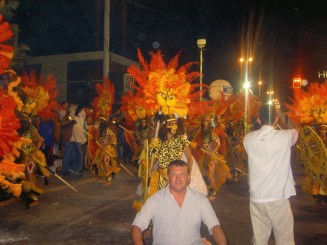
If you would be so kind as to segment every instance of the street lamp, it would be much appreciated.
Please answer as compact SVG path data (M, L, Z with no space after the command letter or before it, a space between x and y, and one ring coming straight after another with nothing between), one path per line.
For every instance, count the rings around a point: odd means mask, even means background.
M239 62L240 62L241 70L241 80L245 79L245 82L247 82L250 76L251 66L252 61L253 63L254 58L251 56L250 56L246 58L242 57L240 57ZM243 62L244 64L244 77L243 74Z
M261 100L261 96L262 86L263 83L264 82L260 81L258 83L258 91L259 89L258 94L259 100Z
M272 96L274 95L274 91L270 90L268 92L267 90L268 102L270 105L272 102Z
M206 39L198 39L197 42L197 46L199 47L200 53L200 101L202 101L202 91L203 75L202 67L203 63L203 50L206 44Z

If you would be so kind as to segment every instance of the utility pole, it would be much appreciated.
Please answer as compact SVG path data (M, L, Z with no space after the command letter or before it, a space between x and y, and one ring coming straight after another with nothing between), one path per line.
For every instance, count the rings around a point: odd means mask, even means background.
M110 0L104 0L104 35L103 54L103 77L109 78L110 68L110 41Z

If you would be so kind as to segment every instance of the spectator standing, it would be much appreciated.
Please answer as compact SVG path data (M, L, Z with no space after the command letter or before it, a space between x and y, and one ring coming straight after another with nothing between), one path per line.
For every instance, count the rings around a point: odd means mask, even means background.
M244 139L244 146L248 156L249 179L250 193L250 212L254 236L253 245L267 245L272 229L277 245L294 245L294 220L289 200L290 197L296 195L291 166L291 149L295 144L298 138L298 133L296 129L282 130L276 130L274 127L280 117L275 115L275 108L271 105L263 105L260 109L258 123L263 126L258 130L248 133Z
M83 172L84 160L84 153L86 149L86 145L87 139L85 131L86 123L85 118L86 114L84 108L80 108L77 112L78 113L73 119L74 125L73 123L72 133L70 141L65 143L64 154L63 152L62 172L64 175L69 173L75 175L81 174Z

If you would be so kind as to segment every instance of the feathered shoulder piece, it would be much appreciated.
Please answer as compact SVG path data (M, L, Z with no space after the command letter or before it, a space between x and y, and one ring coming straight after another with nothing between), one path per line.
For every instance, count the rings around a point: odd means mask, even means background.
M105 118L110 115L112 114L112 106L114 102L115 87L114 87L113 83L110 82L108 78L104 78L104 80L103 84L99 83L98 82L95 86L97 94L97 96L92 100L91 104L94 110L95 118L103 117Z

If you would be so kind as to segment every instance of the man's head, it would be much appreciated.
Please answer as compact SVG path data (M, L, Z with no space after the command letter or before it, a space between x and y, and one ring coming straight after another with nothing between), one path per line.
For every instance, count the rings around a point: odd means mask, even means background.
M170 189L175 192L181 192L186 191L188 185L190 181L190 171L188 163L185 162L181 160L176 160L169 163L167 171L170 185Z
M273 125L278 120L278 116L276 116L275 109L273 105L267 104L265 104L261 106L259 112L259 121L258 119L259 124L264 125Z

